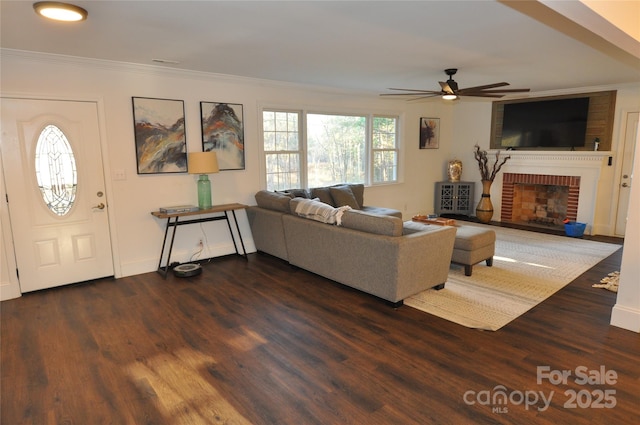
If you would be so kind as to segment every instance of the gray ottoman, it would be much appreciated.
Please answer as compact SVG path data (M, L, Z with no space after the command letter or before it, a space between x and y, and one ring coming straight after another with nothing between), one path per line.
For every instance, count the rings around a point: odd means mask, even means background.
M452 257L452 262L465 265L465 276L471 276L473 266L482 261L486 261L486 265L491 267L493 262L493 256L495 252L495 241L496 239L495 232L492 230L474 226L456 225L457 230Z

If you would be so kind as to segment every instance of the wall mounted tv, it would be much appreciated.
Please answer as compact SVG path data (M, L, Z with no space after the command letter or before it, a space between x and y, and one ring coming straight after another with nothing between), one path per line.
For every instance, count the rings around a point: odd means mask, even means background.
M505 148L573 148L585 146L587 125L589 112L589 97L571 98L507 103L503 105L503 112L500 147Z
M593 92L534 98L501 100L492 102L492 112L490 149L543 150L572 150L591 151L595 150L610 151L615 111L616 91Z

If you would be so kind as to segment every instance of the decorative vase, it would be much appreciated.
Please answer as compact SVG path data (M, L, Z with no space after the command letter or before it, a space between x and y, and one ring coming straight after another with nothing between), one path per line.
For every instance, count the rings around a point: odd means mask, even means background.
M490 222L494 212L493 205L491 201L490 194L491 187L493 180L482 180L482 194L481 199L476 208L476 216L481 223L488 223Z
M448 166L447 170L448 178L450 182L456 182L460 181L462 170L462 162L459 160L455 159L448 162Z

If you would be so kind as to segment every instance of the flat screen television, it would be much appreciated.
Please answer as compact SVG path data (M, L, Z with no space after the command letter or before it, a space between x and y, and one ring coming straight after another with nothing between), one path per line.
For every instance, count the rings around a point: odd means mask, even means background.
M503 104L503 117L500 144L501 148L525 148L534 149L573 148L585 146L590 97L576 97L559 99L536 101L529 101Z

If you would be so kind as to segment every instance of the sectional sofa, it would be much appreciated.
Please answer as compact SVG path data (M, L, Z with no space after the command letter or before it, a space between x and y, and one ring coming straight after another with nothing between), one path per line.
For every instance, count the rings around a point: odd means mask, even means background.
M446 226L423 226L419 228L404 225L400 211L364 205L364 185L338 185L338 186L281 192L261 191L255 195L257 205L248 207L247 214L257 250L280 258L295 266L383 299L395 306L400 306L405 298L430 288L441 289L446 281L451 260L456 232L455 228Z

